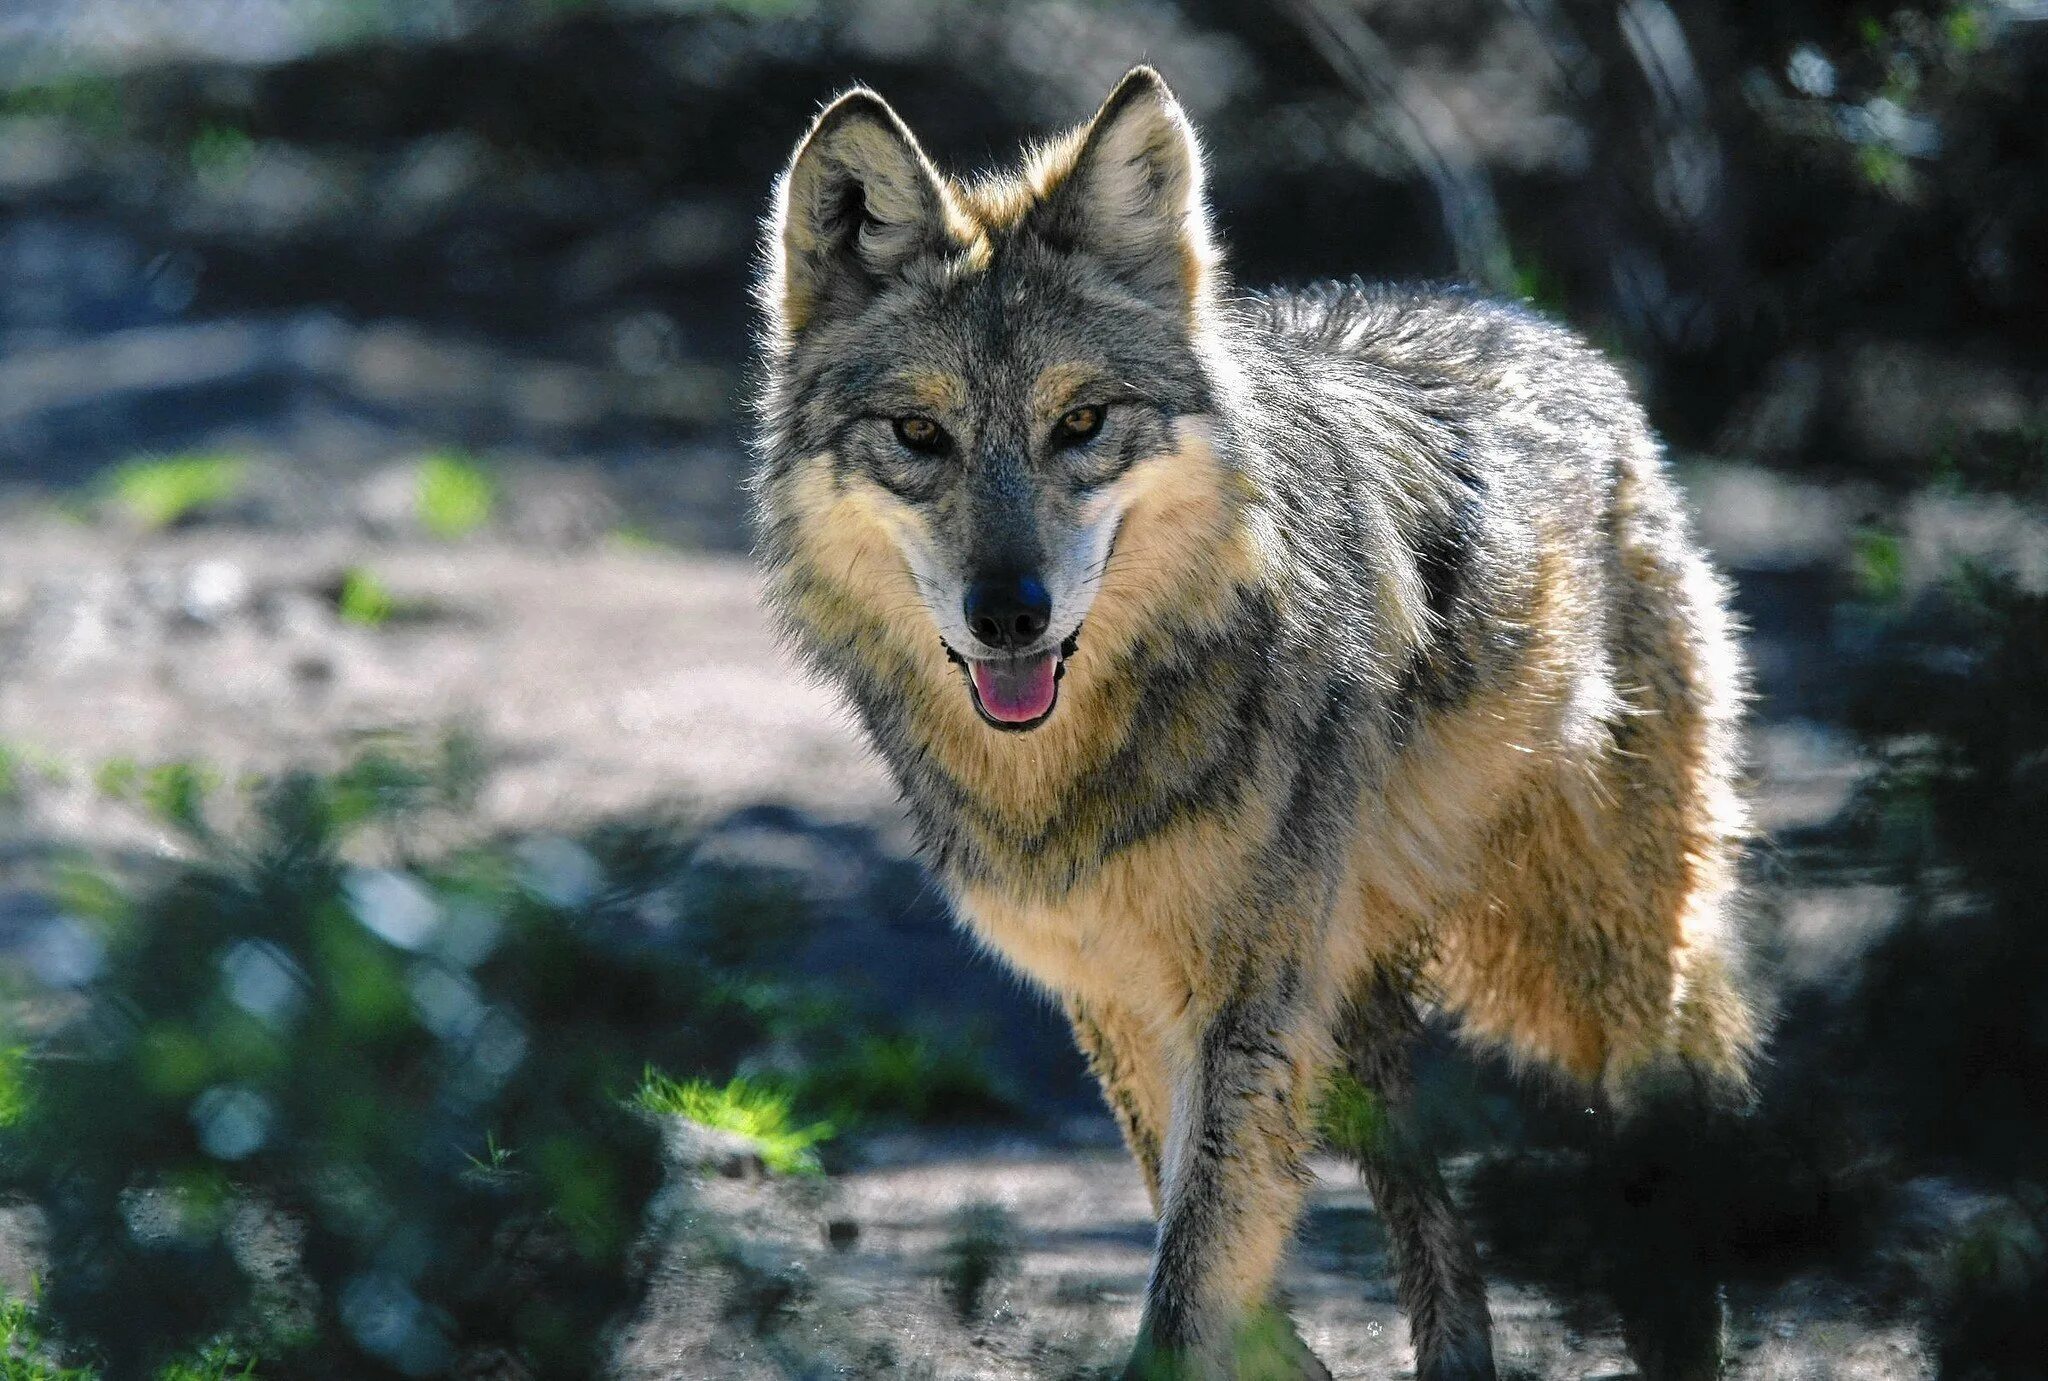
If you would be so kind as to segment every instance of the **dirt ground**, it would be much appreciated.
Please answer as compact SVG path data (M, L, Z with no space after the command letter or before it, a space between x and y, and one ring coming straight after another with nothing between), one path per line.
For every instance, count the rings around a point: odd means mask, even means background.
M971 1148L928 1147L917 1161L852 1172L823 1185L709 1180L707 1199L756 1240L776 1244L827 1324L806 1342L854 1360L855 1374L981 1379L1086 1378L1112 1373L1135 1330L1151 1245L1151 1221L1141 1182L1128 1159L1112 1148L1058 1150L1017 1144ZM1344 1162L1318 1159L1317 1184L1285 1282L1300 1333L1338 1378L1413 1377L1415 1361L1391 1286L1385 1243L1357 1175ZM1729 1302L1730 1376L1745 1381L1901 1381L1935 1374L1914 1328L1873 1318L1856 1292L1822 1278L1799 1278L1767 1292L1732 1291ZM783 1357L718 1309L719 1295L690 1289L690 1273L680 1263L624 1348L622 1375L641 1381L689 1376L780 1377ZM1615 1332L1600 1319L1582 1319L1534 1289L1495 1277L1488 1282L1501 1375L1528 1381L1620 1381L1635 1374ZM1018 1253L971 1320L958 1317L945 1288L947 1255L963 1210L998 1204L1016 1225ZM844 1247L828 1245L828 1226L853 1224L858 1235Z
M772 801L821 826L859 825L870 848L900 860L908 845L887 783L829 694L786 662L763 618L745 559L596 541L550 542L501 533L448 544L336 525L306 530L218 523L147 535L36 508L0 521L0 737L33 771L0 841L0 868L17 875L59 844L141 856L175 847L143 815L97 788L94 768L111 760L201 762L230 779L294 762L332 760L365 730L463 724L495 764L481 809L492 826L547 830L684 803L715 813ZM857 1147L851 1168L825 1180L709 1180L705 1192L807 1308L816 1346L870 1374L943 1377L1083 1376L1108 1363L1133 1331L1151 1234L1141 1185L1099 1109L1075 1102L1072 1057L1054 1051L1047 1112L1029 1132L999 1139L909 1135ZM1798 582L1824 579L1850 528L1838 501L1733 470L1693 478L1709 534L1741 579L1767 702L1753 744L1765 827L1792 837L1839 810L1857 771L1840 737L1808 712L1824 692ZM1287 1280L1304 1335L1340 1377L1410 1376L1413 1360L1385 1272L1385 1246L1355 1174L1327 1162ZM1841 1282L1804 1278L1730 1299L1737 1377L1896 1380L1933 1374L1912 1326L1874 1320L1865 1298ZM795 1354L741 1326L679 1254L621 1348L622 1374L635 1378L775 1375ZM1527 1378L1621 1377L1630 1372L1611 1326L1502 1277L1492 1293L1503 1370ZM917 974L908 1007L955 988L988 1006L1000 1050L1058 1044L1057 1024L939 923L889 934L890 967ZM1787 973L1823 972L1865 943L1886 914L1885 895L1810 885L1766 860L1774 952ZM1017 1247L972 1320L959 1319L940 1286L958 1212L975 1203L1002 1207ZM349 567L373 568L399 613L376 627L342 618L333 591ZM886 919L852 917L822 953L873 966Z

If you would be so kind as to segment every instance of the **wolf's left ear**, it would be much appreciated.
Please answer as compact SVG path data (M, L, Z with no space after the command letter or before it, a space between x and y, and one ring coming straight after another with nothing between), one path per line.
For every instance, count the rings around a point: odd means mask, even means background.
M1178 102L1156 70L1139 65L1126 74L1070 148L1064 176L1056 166L1046 171L1055 179L1030 214L1033 228L1050 243L1094 256L1142 296L1171 308L1192 309L1206 291L1215 259L1204 202L1202 160L1194 132Z
M850 314L917 257L955 247L947 229L947 192L912 135L886 102L870 90L857 89L838 98L819 115L777 186L770 235L766 306L788 338L831 316Z

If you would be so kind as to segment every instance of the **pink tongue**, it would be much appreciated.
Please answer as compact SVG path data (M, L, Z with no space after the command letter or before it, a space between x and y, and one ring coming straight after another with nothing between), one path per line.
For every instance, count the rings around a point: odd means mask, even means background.
M1057 661L1054 654L1047 653L1034 658L996 661L974 661L970 663L972 678L981 707L994 719L1007 723L1023 723L1038 719L1049 711L1055 699L1057 680Z

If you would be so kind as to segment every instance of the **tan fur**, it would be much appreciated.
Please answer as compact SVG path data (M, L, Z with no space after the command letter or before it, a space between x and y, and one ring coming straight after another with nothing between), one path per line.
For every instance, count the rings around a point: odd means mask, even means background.
M1164 1134L1170 1123L1171 1089L1165 1077L1164 1058L1151 1028L1113 997L1087 1001L1069 996L1064 1005L1077 1040L1139 1166L1155 1216L1161 1207L1160 1173Z
M865 172L863 185L872 219L862 233L862 252L886 263L909 252L908 232L924 223L923 197L929 192L938 198L943 225L964 259L986 262L988 247L978 222L967 213L957 188L932 165L909 130L870 92L858 89L844 95L823 113L775 189L774 220L782 232L774 243L761 295L775 307L770 316L784 342L805 328L817 303L808 285L791 265L822 248L817 228L828 219L822 200L834 167L858 166ZM832 118L843 109L853 112L848 119Z
M1079 361L1056 363L1042 370L1033 384L1030 395L1030 405L1034 413L1045 422L1057 419L1071 408L1084 400L1079 396L1082 390L1096 387L1104 372L1103 366Z
M1217 249L1207 232L1199 160L1191 155L1183 162L1174 155L1196 147L1195 133L1176 103L1136 102L1129 118L1107 127L1104 120L1119 103L1118 89L1092 121L1029 149L1021 170L1013 175L991 175L966 184L949 184L949 191L966 219L979 229L985 246L988 237L1013 227L1070 180L1091 143L1108 135L1100 163L1114 174L1135 178L1144 174L1133 171L1142 160L1165 160L1167 166L1179 166L1178 183L1171 190L1185 208L1186 228L1178 261L1189 302L1200 303L1217 263ZM1159 80L1146 69L1138 69L1132 76L1149 83ZM1133 194L1111 190L1128 202Z
M901 379L906 391L918 407L928 412L942 416L965 408L968 396L966 381L956 374L944 371L908 371Z
M1124 528L1090 617L1088 635L1072 661L1059 712L1042 728L1024 737L990 734L963 693L959 673L944 656L902 554L903 532L917 521L912 511L869 482L834 483L829 455L814 457L791 490L799 520L801 562L779 577L801 616L832 636L857 638L877 665L898 678L934 753L962 783L1006 819L1029 824L1045 822L1061 788L1121 738L1130 709L1128 684L1116 673L1120 656L1145 629L1151 612L1167 601L1199 610L1205 601L1220 601L1234 579L1251 574L1256 558L1248 534L1233 518L1240 499L1210 446L1205 427L1196 420L1181 426L1181 449L1137 465L1115 485L1115 498L1127 505ZM1204 553L1203 567L1191 572L1186 557L1192 548Z
M1661 614L1645 612L1642 647L1625 751L1605 730L1605 707L1575 700L1584 650L1568 632L1583 622L1569 565L1546 554L1526 621L1537 633L1516 677L1431 724L1359 812L1354 891L1330 925L1316 961L1337 994L1377 966L1421 955L1426 984L1476 1035L1589 1080L1616 1079L1661 1053L1680 1053L1738 1081L1757 1034L1712 945L1695 946L1691 927L1719 924L1743 820L1723 781L1731 743L1714 740L1693 686L1734 697L1734 669L1690 665L1727 644ZM1031 736L992 735L978 720L934 637L893 535L909 512L869 485L833 489L826 456L802 486L805 562L817 584L801 607L815 625L869 641L868 655L899 673L934 753L976 795L1012 821L1042 825L1062 786L1118 742L1128 710L1115 667L1162 602L1197 606L1241 580L1282 581L1260 568L1253 499L1217 465L1202 427L1187 426L1180 450L1137 467L1120 483L1130 508L1058 715ZM958 897L964 918L987 943L1052 991L1096 1009L1113 1007L1167 1048L1188 1005L1211 1006L1238 956L1231 936L1196 929L1243 881L1238 855L1267 829L1271 797L1255 794L1245 811L1195 820L1122 856L1056 907L984 890ZM1644 599L1719 610L1697 561L1673 569L1653 547L1625 546L1626 575ZM1639 935L1611 929L1644 918L1664 928Z

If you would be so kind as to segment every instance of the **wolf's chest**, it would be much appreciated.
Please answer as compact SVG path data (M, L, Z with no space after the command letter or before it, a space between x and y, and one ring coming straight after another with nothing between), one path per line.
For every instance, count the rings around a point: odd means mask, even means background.
M1012 761L944 751L944 742L912 741L905 752L889 755L906 803L917 820L928 863L956 889L971 888L1048 901L1085 913L1093 896L1120 905L1157 888L1163 874L1195 863L1186 844L1221 819L1243 816L1261 795L1257 782L1264 757L1256 730L1224 713L1205 732L1165 732L1157 725L1082 738L1049 724L1043 754L1019 751Z
M952 878L948 886L963 924L1012 965L1052 992L1175 1014L1210 983L1209 970L1220 951L1218 931L1239 908L1235 903L1245 894L1256 832L1235 812L1189 817L1097 862L1084 880L1056 892L1040 895L1000 884Z
M956 893L955 906L962 924L1009 965L1053 995L1099 1002L1111 1000L1137 1008L1168 1010L1184 1006L1190 982L1184 953L1154 915L1108 910L1093 898L1084 903L1020 904L984 890Z

